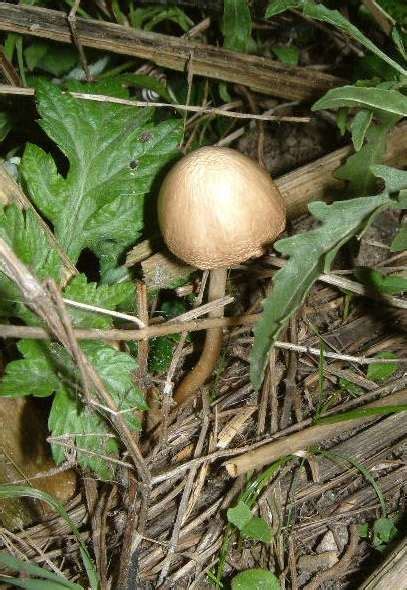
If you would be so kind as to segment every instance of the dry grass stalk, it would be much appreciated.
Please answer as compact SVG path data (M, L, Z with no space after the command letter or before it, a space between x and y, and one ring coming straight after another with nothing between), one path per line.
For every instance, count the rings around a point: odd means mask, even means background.
M244 54L202 44L186 39L149 32L106 22L77 17L75 21L75 27L77 39L83 47L91 47L119 54L133 56L152 61L158 65L184 72L192 54L193 57L193 74L199 75L244 85L255 91L282 97L291 100L309 100L318 97L331 88L343 84L344 80L310 68L287 66L272 59ZM30 6L16 6L0 2L0 30L14 32L71 44L72 40L71 31L64 12Z
M377 419L377 416L366 416L352 420L338 423L312 426L294 434L260 447L255 450L247 452L232 460L228 461L224 464L229 474L234 477L271 463L281 457L292 454L305 449L312 445L318 444L352 428L371 421ZM363 406L364 408L381 407L387 405L407 404L407 389L403 389L397 393Z
M218 437L217 448L223 449L228 446L235 436L237 436L244 427L247 421L253 413L257 410L257 406L246 406L241 409L224 427L219 434Z
M400 589L405 588L407 567L407 538L405 538L396 548L392 550L385 560L373 574L360 586L360 590L383 590Z

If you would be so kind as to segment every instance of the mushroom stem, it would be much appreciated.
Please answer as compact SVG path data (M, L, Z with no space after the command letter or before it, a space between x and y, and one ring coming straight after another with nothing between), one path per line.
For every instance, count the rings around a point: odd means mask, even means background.
M196 365L186 376L180 384L175 392L174 399L178 405L186 403L194 395L197 390L209 377L212 373L215 367L220 354L223 340L223 329L221 328L211 328L206 331L205 341L201 355ZM208 297L208 302L216 300L224 296L226 284L227 271L224 267L223 269L210 270ZM223 307L209 313L208 316L212 318L217 317L223 317Z

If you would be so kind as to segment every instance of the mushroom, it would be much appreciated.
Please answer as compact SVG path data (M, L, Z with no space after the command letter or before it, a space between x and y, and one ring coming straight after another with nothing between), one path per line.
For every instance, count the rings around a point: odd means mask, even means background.
M227 268L263 254L265 246L273 242L285 227L286 216L284 202L278 189L266 171L248 157L230 148L212 147L203 147L185 156L169 171L162 184L158 200L158 220L164 240L170 251L183 261L200 269L210 271L209 279L208 300L213 301L225 295ZM222 328L210 328L207 332L201 356L192 371L188 373L175 392L174 399L179 404L189 400L211 374L220 354L222 343ZM224 315L222 311L212 312L212 318Z

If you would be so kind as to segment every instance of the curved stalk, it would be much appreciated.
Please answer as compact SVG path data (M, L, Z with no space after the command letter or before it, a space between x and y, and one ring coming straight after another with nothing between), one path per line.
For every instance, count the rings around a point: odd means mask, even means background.
M192 398L200 386L209 378L213 371L219 358L223 341L223 330L221 326L220 328L211 328L206 331L205 341L201 355L196 365L185 377L178 387L175 393L174 398L177 404L183 404ZM208 302L216 300L224 296L226 284L227 270L225 269L210 270L208 297ZM209 317L222 317L224 312L223 307L208 314Z

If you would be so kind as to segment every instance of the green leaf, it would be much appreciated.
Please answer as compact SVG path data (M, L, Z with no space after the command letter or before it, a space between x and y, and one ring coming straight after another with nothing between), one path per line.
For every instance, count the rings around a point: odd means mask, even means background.
M21 396L32 395L39 397L44 397L49 396L60 388L60 383L55 373L52 361L48 355L46 345L39 341L25 340L21 340L18 344L18 348L25 359L12 361L7 365L5 374L0 383L0 396L21 397Z
M391 405L357 409L339 414L317 418L315 421L316 424L330 424L362 418L372 416L388 415L395 413L403 412L407 410L407 404L400 404L398 405Z
M52 496L43 491L30 486L9 484L4 484L0 486L0 499L7 498L14 498L29 497L46 503L51 506L68 525L79 546L81 557L87 573L91 590L100 590L98 575L92 559L84 543L76 525L66 511L61 503Z
M357 397L363 393L363 389L358 385L357 385L346 379L341 377L339 380L339 386L345 391L354 397Z
M78 55L76 50L70 46L66 46L35 39L32 41L31 45L24 50L24 56L28 69L32 71L37 68L53 75L59 77L68 72L75 66L78 61Z
M245 52L248 50L251 38L252 23L250 11L247 0L224 0L223 28L224 42L224 47L231 50Z
M398 529L396 528L392 519L388 518L379 518L374 522L373 529L373 541L375 546L382 543L387 544L397 537L398 533Z
M272 532L269 526L263 518L253 517L241 530L242 536L251 539L261 541L266 543L270 543L272 538Z
M270 571L258 568L250 569L240 573L232 579L232 583L231 584L232 590L280 590L280 585L277 577Z
M112 479L116 466L104 457L118 458L119 444L109 425L108 416L107 420L93 408L84 405L78 397L78 390L80 390L80 373L67 353L60 345L53 345L51 351L59 370L62 374L60 388L54 398L49 418L49 427L53 436L68 436L72 434L77 449L77 458L82 467L90 469L102 479ZM134 358L103 343L95 341L81 342L81 348L100 376L130 429L134 431L140 430L140 424L135 412L140 409L144 410L148 407L140 390L134 385L133 374L137 366ZM65 460L64 448L53 441L52 446L53 458L59 463Z
M363 196L369 194L374 190L375 182L375 177L372 169L373 165L379 163L383 158L385 153L388 134L393 128L398 119L398 117L392 115L382 116L382 120L375 124L371 124L366 134L366 141L363 147L359 151L348 158L345 164L337 170L335 176L339 179L349 182L352 195Z
M368 523L362 523L364 524L360 524L358 528L358 533L359 537L364 538L368 538L369 534L369 527Z
M355 274L359 281L363 283L376 292L393 295L394 294L401 294L407 291L407 278L402 276L390 275L386 276L375 270L367 267L361 267L354 270Z
M150 340L150 346L148 364L150 372L156 375L165 373L169 368L173 357L174 349L179 338L179 335L174 335L178 337L168 336L158 337Z
M398 370L398 365L395 363L388 363L384 364L375 364L369 365L367 373L367 377L373 381L378 382L386 381L388 379ZM382 358L387 359L398 358L395 354L391 352L383 352L377 354L375 358Z
M62 266L59 254L50 246L48 239L35 214L31 209L24 212L13 204L0 210L0 237L6 241L23 263L27 265L36 277L41 280L50 277L58 281ZM26 320L30 319L32 324L39 323L38 318L23 305L21 292L13 281L0 272L0 316L14 316Z
M27 590L64 590L69 587L65 585L52 581L33 579L19 579L0 576L0 582L4 582L9 585ZM75 587L84 590L79 585Z
M9 569L14 570L21 574L23 572L29 575L42 578L41 581L48 580L56 584L55 588L63 588L73 590L83 590L82 587L77 584L71 582L61 575L51 572L46 569L30 563L25 560L17 558L3 551L0 554L0 564ZM3 581L8 581L5 577Z
M333 452L328 450L321 450L320 454L327 457L332 460L336 462L339 460L341 462L349 463L359 471L363 476L370 484L374 490L377 496L380 503L383 515L385 517L387 513L386 502L383 492L379 484L375 479L371 471L351 456L344 456Z
M399 30L395 25L392 30L391 36L394 43L400 54L403 58L406 62L407 60L407 52L404 41L403 36Z
M253 517L250 508L244 502L240 501L235 507L227 509L227 518L229 522L241 530L251 521Z
M371 167L371 171L378 177L383 179L385 183L386 190L390 193L395 193L407 189L407 171L401 170L391 167L383 165L376 165Z
M366 134L372 120L373 116L372 111L364 110L360 110L355 116L351 124L352 141L356 152L361 149L365 139Z
M4 112L0 112L0 142L4 141L12 127L11 117L10 117L9 113L2 111Z
M373 214L385 206L390 206L392 202L385 194L372 197L354 199L329 205L321 202L315 202L309 206L309 211L322 223L317 229L278 241L274 246L277 251L289 257L285 267L277 272L274 279L272 294L265 300L263 313L255 328L255 339L251 359L251 380L255 388L259 389L261 385L268 353L283 326L289 318L302 304L307 294L320 274L329 271L333 259L340 247L360 230Z
M288 10L298 8L302 6L302 0L272 0L268 6L265 14L265 18L270 18Z
M300 54L299 49L293 46L288 47L273 47L272 49L273 53L277 56L280 61L288 65L294 65L294 66L298 65Z
M38 147L27 146L22 159L21 171L32 199L37 208L52 222L57 239L74 263L83 249L88 246L103 261L104 269L114 266L126 247L135 242L142 232L146 197L161 170L177 153L177 146L181 137L181 120L170 120L157 124L152 121L154 110L77 99L47 81L39 81L37 85L37 106L41 116L40 125L66 156L69 162L69 169L66 177L60 177L53 159ZM70 90L128 97L128 92L119 82L111 80L91 85L71 83Z
M407 222L406 222L404 223L403 223L395 237L392 243L390 248L392 252L399 252L407 249Z
M303 0L304 6L303 10L305 15L312 18L332 25L350 36L383 60L404 76L407 75L407 71L400 65L383 52L367 37L355 26L351 23L337 10L332 10L321 4L315 4L307 0Z
M40 279L51 278L58 280L61 270L61 261L58 253L49 244L48 238L43 229L39 224L35 213L30 209L24 212L20 209L13 203L0 211L0 237L5 240L24 264L27 265L36 277Z
M88 283L85 275L81 274L73 278L64 291L64 297L75 301L89 304L111 310L113 310L119 305L130 297L134 295L134 285L129 282L119 283L111 285L98 285L95 283ZM112 326L113 322L111 317L92 311L86 311L69 306L69 312L72 322L75 327L94 328L106 329Z
M313 111L324 109L334 109L344 107L368 108L376 111L389 113L403 117L407 115L407 96L395 90L390 90L374 87L345 86L336 88L330 90L311 107Z
M114 476L115 464L105 458L119 459L119 446L117 441L103 417L94 410L83 406L70 389L61 388L54 397L49 417L48 424L53 437L62 437L67 440L71 439L76 449L76 457L78 462L83 469L89 469L102 480L111 480ZM67 449L56 441L52 441L51 446L53 458L57 464L63 463L67 456Z

